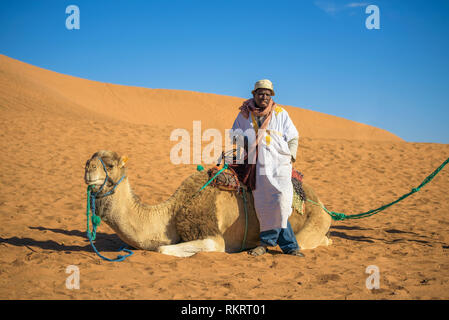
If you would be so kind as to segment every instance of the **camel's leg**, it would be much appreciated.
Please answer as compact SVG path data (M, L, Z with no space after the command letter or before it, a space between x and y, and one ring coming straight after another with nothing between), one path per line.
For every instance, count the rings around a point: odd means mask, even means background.
M323 209L318 206L313 205L308 210L313 210L310 214L308 220L303 227L296 235L298 243L302 249L313 249L319 246L327 246L332 244L332 240L327 237L327 233L331 224L331 218Z
M224 240L220 235L215 237L211 237L204 239L178 243L179 244L161 246L158 248L158 252L168 255L171 255L179 257L188 257L200 252L204 251L209 252L225 252L225 247Z

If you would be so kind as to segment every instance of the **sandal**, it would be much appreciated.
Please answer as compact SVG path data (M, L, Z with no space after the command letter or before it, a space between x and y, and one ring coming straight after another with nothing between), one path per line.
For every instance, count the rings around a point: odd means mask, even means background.
M267 251L266 247L263 246L259 246L255 248L250 250L249 253L250 255L255 256L259 256L265 254Z
M300 257L305 257L305 256L299 249L295 249L290 251L286 254Z

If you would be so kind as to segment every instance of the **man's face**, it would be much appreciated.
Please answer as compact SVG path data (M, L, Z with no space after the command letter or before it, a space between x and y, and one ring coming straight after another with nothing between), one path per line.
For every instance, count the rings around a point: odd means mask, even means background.
M256 105L264 109L265 108L268 106L271 99L271 94L272 94L271 90L267 89L257 89L255 93L253 94Z

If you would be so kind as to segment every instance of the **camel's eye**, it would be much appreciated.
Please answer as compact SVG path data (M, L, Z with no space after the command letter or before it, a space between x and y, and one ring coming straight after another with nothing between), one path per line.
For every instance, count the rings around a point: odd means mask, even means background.
M110 164L106 165L108 170L110 171L111 169L112 171L113 165L108 165Z

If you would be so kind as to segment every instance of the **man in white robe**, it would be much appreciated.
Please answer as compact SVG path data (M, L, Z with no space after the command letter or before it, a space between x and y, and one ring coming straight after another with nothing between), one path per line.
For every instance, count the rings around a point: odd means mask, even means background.
M248 252L252 255L257 256L267 252L267 247L279 245L284 253L303 257L288 219L292 213L293 187L291 180L292 170L292 160L295 161L298 143L298 132L288 114L286 110L276 105L270 97L275 95L271 81L265 79L256 82L253 92L253 98L246 101L242 106L232 128L234 133L236 129L241 129L250 146L248 150L248 162L255 165L247 170L248 179L246 184L252 190L256 212L260 225L260 245Z

